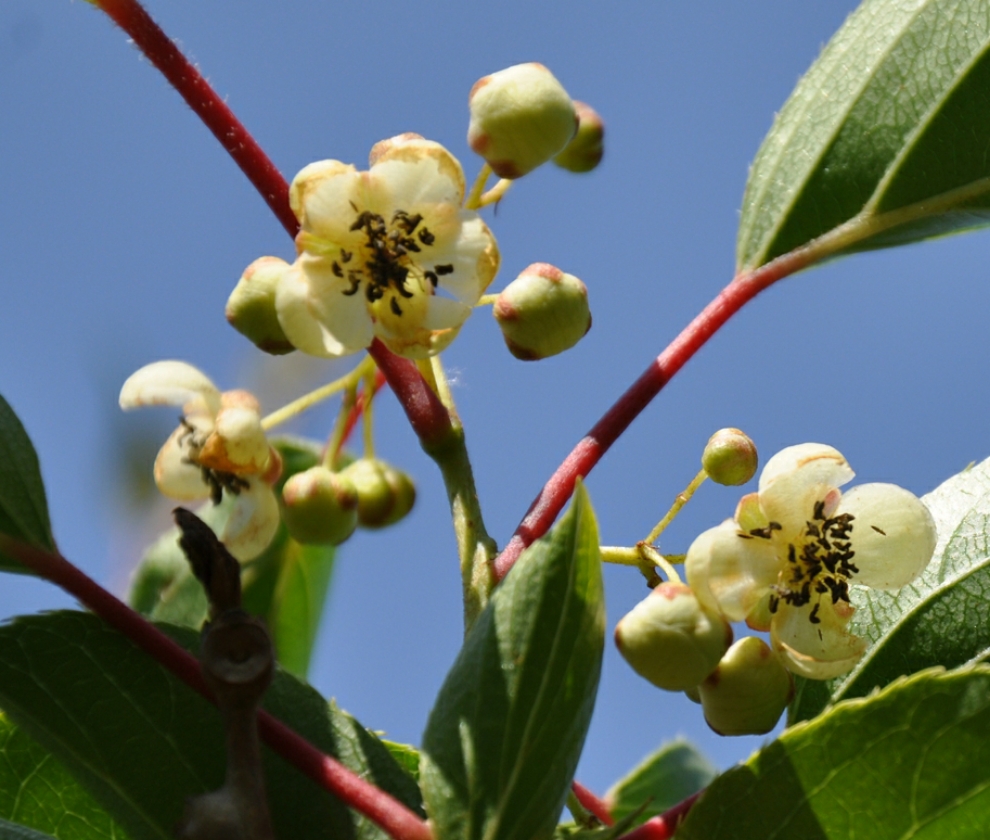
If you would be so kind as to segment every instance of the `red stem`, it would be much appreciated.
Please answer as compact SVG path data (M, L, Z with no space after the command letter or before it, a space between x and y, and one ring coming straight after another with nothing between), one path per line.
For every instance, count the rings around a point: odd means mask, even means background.
M668 840L673 836L697 800L704 791L700 791L687 798L662 814L647 821L632 831L622 836L619 840Z
M210 130L259 192L292 238L299 230L298 222L288 204L288 184L273 163L225 103L136 0L96 0L97 5L125 31L144 54L160 71Z
M337 450L332 455L336 457L349 439L369 400L373 398L386 382L384 375L380 370L376 370L370 398L366 388L359 393L354 405L348 414Z
M525 548L545 534L571 495L576 479L587 475L630 424L684 365L727 320L760 292L778 280L808 265L811 260L804 250L797 250L751 272L739 274L674 340L650 365L575 447L558 468L535 499L508 544L495 561L496 579L502 580Z
M606 803L595 794L576 780L572 782L572 790L579 803L602 823L607 826L614 826L614 820Z
M4 552L75 597L108 624L122 633L188 685L211 702L216 701L203 680L198 660L61 556L0 535L0 546ZM359 777L333 758L322 753L284 724L266 712L258 711L259 733L263 741L277 753L318 784L379 826L396 840L433 840L429 825L397 800Z

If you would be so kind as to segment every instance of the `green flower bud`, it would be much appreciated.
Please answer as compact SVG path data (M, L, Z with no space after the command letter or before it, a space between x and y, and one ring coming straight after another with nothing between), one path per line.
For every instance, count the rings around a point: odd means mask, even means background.
M587 298L587 289L580 280L547 263L534 263L527 268L499 294L493 308L493 315L498 322L508 349L516 357L522 360L537 360L558 354L574 346L590 329L592 320Z
M722 485L731 486L744 484L755 475L758 465L758 455L756 447L752 440L739 429L725 428L712 435L705 448L702 457L702 466L713 481Z
M226 308L226 318L231 325L263 351L275 355L287 354L295 349L284 333L278 319L275 307L275 295L280 278L290 266L284 261L275 257L263 257L254 261L245 271L228 300Z
M357 518L360 525L366 528L379 528L396 523L407 515L415 502L415 486L408 475L386 463L375 459L362 458L354 462L341 472L341 477L350 482L357 494Z
M302 543L332 544L337 545L348 539L357 527L358 494L350 482L323 466L317 466L291 476L283 487L283 519L292 537Z
M666 582L656 587L649 596L638 604L618 624L615 630L615 640L620 653L637 673L658 687L672 691L686 691L696 686L715 669L732 640L732 627L721 617L702 608L691 589L685 584Z
M561 168L577 173L589 172L598 166L603 156L604 122L595 110L583 102L574 101L574 107L579 120L577 132L565 148L553 158L554 163Z
M577 117L573 103L565 90L547 68L537 63L516 65L482 78L473 86L469 96L470 120L467 142L475 152L482 156L499 177L513 179L521 177L549 160L567 145L577 130Z
M715 732L725 735L765 734L773 729L793 695L794 687L792 677L766 643L758 637L752 636L741 639L732 646L714 671L698 686L706 721Z

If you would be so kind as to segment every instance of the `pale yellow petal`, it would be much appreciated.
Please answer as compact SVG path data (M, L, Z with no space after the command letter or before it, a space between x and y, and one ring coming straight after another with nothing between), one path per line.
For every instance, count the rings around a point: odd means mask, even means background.
M852 535L853 563L859 570L855 575L854 582L878 589L896 589L914 580L924 569L932 558L937 538L935 523L923 502L907 490L891 484L874 483L856 486L842 496L838 512L854 515Z
M459 163L441 144L421 138L411 138L403 142L384 143L377 145L370 173L380 183L385 185L391 198L393 209L414 212L423 205L442 204L459 207L464 197L465 183L463 172Z
M797 608L781 600L771 622L771 645L781 656L786 667L793 673L813 679L827 679L845 674L855 666L865 650L866 642L845 630L853 610L842 601L834 605L827 596L820 600Z
M220 407L220 392L208 377L190 364L175 360L154 362L138 370L127 379L122 387L119 398L120 407L125 410L148 405L169 405L184 406L188 413L204 412L214 415Z
M183 501L189 501L206 498L210 495L209 487L203 479L200 467L189 462L188 440L191 433L187 427L180 426L171 435L159 452L154 465L154 475L156 484L161 492L170 498ZM205 436L212 428L212 420L201 416L188 417L186 421L195 428L194 434Z
M233 497L229 516L224 526L221 536L221 540L235 558L242 562L255 558L265 550L273 539L279 524L279 514L278 505L273 489L260 479L252 478L248 480L249 486Z

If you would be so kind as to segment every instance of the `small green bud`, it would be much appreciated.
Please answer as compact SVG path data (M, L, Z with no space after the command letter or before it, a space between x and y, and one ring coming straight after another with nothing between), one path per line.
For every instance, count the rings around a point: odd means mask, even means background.
M730 648L716 669L698 686L706 721L715 732L725 735L765 734L773 729L793 695L794 690L793 679L767 644L759 637L751 636L739 640Z
M353 462L341 473L341 477L350 482L357 494L357 522L364 528L379 528L396 523L407 515L415 502L415 486L407 474L382 461L363 458Z
M493 308L493 315L498 322L508 349L517 358L524 360L537 360L558 354L574 346L590 329L592 320L587 298L587 289L579 279L547 263L534 263L527 268L499 294Z
M468 143L475 152L482 156L499 177L513 179L521 177L549 160L564 148L574 135L578 125L574 105L566 91L547 68L537 63L516 65L482 78L472 87L469 97L470 119Z
M691 589L685 584L666 582L656 587L649 596L634 607L618 624L615 630L615 640L620 653L637 673L658 687L672 691L686 691L696 686L715 669L732 640L732 627L721 617L703 609Z
M758 453L755 445L749 437L739 429L725 428L712 435L705 448L702 457L702 466L713 481L726 486L734 486L744 484L754 476L758 467Z
M254 261L245 271L228 300L226 308L226 318L231 325L263 351L275 355L287 354L295 349L284 333L278 319L275 307L275 297L279 280L290 267L285 261L275 257L263 257Z
M566 170L577 173L583 173L591 171L599 165L603 156L604 122L595 110L583 102L574 101L574 107L579 120L577 132L565 148L553 158L553 163Z
M284 505L283 518L291 536L301 543L332 544L337 545L348 539L357 527L358 494L350 482L323 466L316 466L294 475L286 481L282 493Z

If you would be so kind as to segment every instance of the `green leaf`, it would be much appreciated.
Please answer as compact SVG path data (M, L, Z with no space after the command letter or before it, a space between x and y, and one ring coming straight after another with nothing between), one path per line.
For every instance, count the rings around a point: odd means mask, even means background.
M218 711L115 631L90 614L65 612L20 618L0 629L0 707L61 762L100 805L123 825L131 838L170 838L186 798L220 787L225 775L224 737ZM422 808L415 782L402 771L376 737L321 697L314 689L279 671L265 698L264 707L324 751L337 756L345 765L415 809ZM265 772L277 837L385 840L386 836L267 749L264 754ZM179 627L168 631L188 648L199 644L197 634Z
M5 399L0 395L0 532L22 541L54 551L55 544L51 529L45 492L38 459L32 443L19 419ZM28 574L29 570L17 561L0 554L0 571Z
M777 116L753 163L744 196L737 247L738 268L749 270L822 237L811 248L808 262L847 252L902 244L990 223L990 156L986 155L985 138L990 135L990 113L985 96L990 86L990 9L983 0L865 0L830 41Z
M808 719L819 713L828 703L865 695L903 675L938 665L953 668L985 657L990 651L990 621L987 616L990 592L990 458L945 482L923 498L934 517L939 536L933 560L915 582L891 593L854 586L851 603L857 608L848 629L870 643L865 655L848 675L824 682L797 679L797 691L789 712L789 722Z
M420 766L424 795L439 840L536 840L551 837L567 796L592 713L600 671L604 640L604 608L597 528L587 492L579 484L570 509L549 535L526 550L479 616L442 687L425 731Z
M605 800L611 814L617 821L640 811L633 824L637 825L665 811L709 784L716 775L716 768L689 742L683 739L677 739L664 745L647 757L607 792Z
M849 838L935 840L950 838L984 838L990 821L990 767L984 746L990 741L990 668L980 666L951 673L934 670L903 679L872 697L843 702L823 716L790 729L743 764L720 775L691 811L676 840L763 840L767 838L801 838L808 840L844 840Z
M0 827L15 824L45 833L38 836L53 836L61 840L103 840L107 838L127 838L125 832L55 758L6 717L0 715ZM15 833L5 834L0 828L0 838L20 836Z
M386 747L394 759L405 772L418 781L419 777L420 755L419 751L413 746L390 741L386 739L381 739L381 743Z

